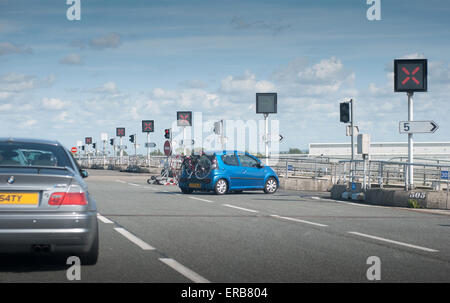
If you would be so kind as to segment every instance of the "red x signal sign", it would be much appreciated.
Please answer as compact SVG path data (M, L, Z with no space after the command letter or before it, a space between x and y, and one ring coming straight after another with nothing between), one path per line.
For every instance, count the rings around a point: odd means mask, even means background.
M394 90L397 92L408 92L423 91L427 91L427 59L401 59L394 61Z
M125 128L116 128L116 135L117 137L121 137L125 136Z
M142 123L142 132L154 132L154 120L143 120Z
M177 126L192 126L192 111L180 111L178 112L177 113Z

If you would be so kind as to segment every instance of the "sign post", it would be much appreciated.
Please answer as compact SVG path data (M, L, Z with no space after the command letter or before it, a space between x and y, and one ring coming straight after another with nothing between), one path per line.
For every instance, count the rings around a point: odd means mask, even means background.
M150 145L150 132L154 132L154 120L143 120L142 123L142 132L146 133L147 137L147 144L145 145L147 149L147 164L149 168L150 166L150 149L149 151Z
M353 124L355 124L354 117L354 101L355 100L351 99L347 102L340 103L340 121L344 123L349 123L350 121L350 126L351 132L350 130L351 144L351 152L350 173L350 182L353 182L354 176L354 143L354 139L356 131L355 132L355 127L357 128L358 127ZM348 129L347 132L348 134Z
M186 144L184 144L186 141L186 127L188 126L192 126L192 111L178 111L177 114L177 126L179 126L183 127L183 152L186 157L187 149Z
M120 147L122 147L123 143L123 138L125 135L125 128L121 127L117 128L116 129L116 137L119 137L120 139ZM120 153L119 164L122 165L123 163L123 148L120 148Z
M413 110L413 100L414 92L427 92L427 59L396 59L394 62L394 92L406 92L408 99L408 122L411 123L414 121ZM409 165L408 172L408 187L410 190L414 188L414 169L413 165L414 161L414 147L413 132L408 132L408 161Z
M263 114L265 122L265 133L264 137L265 149L265 164L268 165L269 163L269 140L268 125L269 127L268 117L270 113L277 113L277 93L256 93L256 114Z
M90 166L90 155L88 151L87 151L89 147L90 144L91 146L92 142L92 137L85 137L85 144L87 145L86 148L85 152L87 152L88 160L88 166Z

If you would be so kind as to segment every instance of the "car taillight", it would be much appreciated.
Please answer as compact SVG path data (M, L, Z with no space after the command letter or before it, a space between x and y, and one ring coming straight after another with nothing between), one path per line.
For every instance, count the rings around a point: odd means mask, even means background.
M214 158L212 162L212 164L211 169L215 170L213 169L218 169L219 167L218 168L218 163L216 158Z
M65 192L54 192L50 197L48 203L50 205L87 205L87 201L85 193L75 192L63 193Z

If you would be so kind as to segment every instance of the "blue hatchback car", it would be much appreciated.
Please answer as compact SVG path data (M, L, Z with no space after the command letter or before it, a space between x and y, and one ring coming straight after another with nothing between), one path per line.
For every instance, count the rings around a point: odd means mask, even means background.
M244 190L262 190L268 194L272 194L276 192L279 186L279 178L273 169L268 166L262 165L259 159L245 152L233 151L216 151L212 152L206 152L203 157L207 157L211 165L208 173L200 178L194 174L189 174L183 166L182 172L179 181L179 186L182 192L186 194L192 193L194 190L199 191L213 191L217 194L222 195L230 191L241 192Z

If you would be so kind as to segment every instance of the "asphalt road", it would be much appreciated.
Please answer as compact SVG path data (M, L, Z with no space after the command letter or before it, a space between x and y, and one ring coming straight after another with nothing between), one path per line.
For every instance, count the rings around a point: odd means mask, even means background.
M100 245L100 259L96 266L81 266L81 282L369 282L366 273L372 264L367 264L367 259L373 255L380 259L381 282L450 282L450 216L448 212L430 212L384 207L377 207L331 200L328 193L279 191L274 195L267 195L261 192L247 192L222 196L202 193L183 195L176 186L147 185L146 181L147 176L109 171L91 171L88 180L90 192L96 199L99 211ZM22 256L5 256L0 259L0 282L67 282L66 271L69 267L64 259L48 257Z

